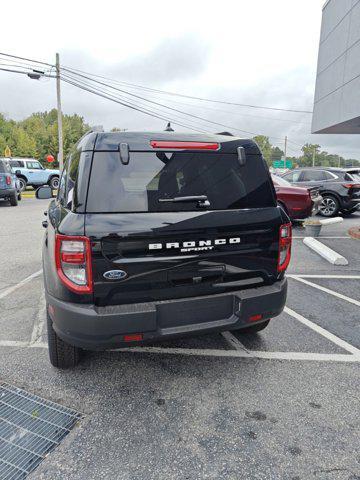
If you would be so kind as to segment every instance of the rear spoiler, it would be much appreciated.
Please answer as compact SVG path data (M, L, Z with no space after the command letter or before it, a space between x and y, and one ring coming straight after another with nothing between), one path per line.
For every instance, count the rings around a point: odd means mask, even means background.
M126 143L120 143L119 146L119 153L120 159L123 165L128 165L130 156L129 151L130 153L129 145ZM244 166L246 163L246 153L244 147L240 146L238 148L237 146L237 151L238 159L240 166ZM152 141L151 144L152 147L155 148L162 145L160 144L163 142L158 142ZM205 149L209 149L214 150L214 148L207 148L201 147L199 148L195 148L200 150L204 148ZM182 142L180 143L184 143L186 142ZM215 144L213 145L217 145L219 144Z

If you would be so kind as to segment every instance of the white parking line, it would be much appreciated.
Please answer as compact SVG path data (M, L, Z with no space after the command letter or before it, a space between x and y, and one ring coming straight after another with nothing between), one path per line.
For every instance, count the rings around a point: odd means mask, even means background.
M136 353L162 354L192 356L211 357L222 358L220 357L237 358L258 359L277 360L300 361L331 362L352 363L356 363L360 362L360 355L340 354L328 354L296 352L276 352L258 351L232 350L198 349L155 347L128 347L126 348L115 349L109 350L113 352ZM0 346L16 347L35 348L48 349L47 344L43 342L37 343L31 345L26 342L10 342L0 341Z
M295 279L300 278L304 278L325 279L360 279L360 275L338 275L336 274L332 275L332 274L328 275L324 274L325 275L311 274L287 274L286 276L289 278L293 278Z
M24 285L29 282L33 279L41 275L42 271L43 270L40 270L36 272L27 277L18 283L9 288L4 291L0 293L0 299L2 299L4 298L15 291L20 288Z
M0 346L7 347L28 347L29 345L29 343L28 342L20 341L0 340Z
M335 291L322 286L316 284L304 279L305 278L297 277L291 277L295 280L317 289L341 299L353 304L357 306L360 306L360 301L351 298Z
M318 333L326 338L335 344L351 353L360 357L360 350L328 331L311 321L289 308L285 306L284 312L288 314Z
M352 237L348 236L320 236L317 238L324 239L352 239ZM294 236L291 238L296 239L303 239L306 237L304 236Z
M336 362L355 363L360 362L360 355L338 354L324 354L314 353L292 352L279 352L251 351L247 352L238 350L225 350L203 349L171 348L155 347L131 347L127 348L117 349L111 350L117 352L167 354L174 355L197 356L223 357L256 359L296 360L309 361L332 362Z

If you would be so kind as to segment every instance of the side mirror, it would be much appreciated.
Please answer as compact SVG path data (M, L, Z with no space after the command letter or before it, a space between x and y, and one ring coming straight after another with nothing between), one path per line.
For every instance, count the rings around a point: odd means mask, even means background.
M17 175L21 174L21 171L19 170L15 170L15 174Z
M52 190L50 186L41 186L36 190L35 195L37 199L48 199L52 198L53 194L52 195Z
M246 155L244 147L238 147L237 150L238 155L238 159L240 166L244 166L246 163Z

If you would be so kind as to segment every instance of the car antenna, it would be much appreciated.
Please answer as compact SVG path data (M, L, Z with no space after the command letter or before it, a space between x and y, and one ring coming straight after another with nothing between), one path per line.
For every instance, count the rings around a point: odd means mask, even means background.
M171 126L171 124L172 123L168 122L166 127L164 131L169 132L174 132L174 130Z

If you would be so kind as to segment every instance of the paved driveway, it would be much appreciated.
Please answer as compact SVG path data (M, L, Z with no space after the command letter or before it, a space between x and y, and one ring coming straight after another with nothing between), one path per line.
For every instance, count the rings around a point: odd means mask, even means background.
M349 267L332 266L302 244L303 229L295 229L294 251L289 276L289 293L286 311L262 333L255 335L216 334L185 339L122 351L88 354L74 371L57 371L48 363L44 325L44 301L40 274L41 263L42 213L48 202L26 198L18 209L0 205L0 378L11 384L82 412L85 416L59 447L48 456L29 478L38 479L203 479L329 479L360 480L359 428L360 294L360 242L346 237L347 228L360 223L360 214L327 229L323 241L349 259Z

